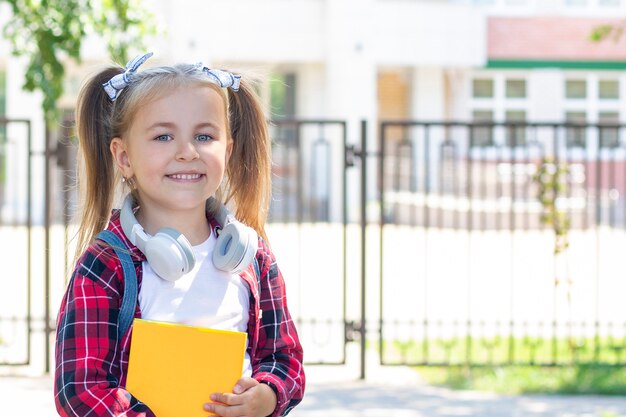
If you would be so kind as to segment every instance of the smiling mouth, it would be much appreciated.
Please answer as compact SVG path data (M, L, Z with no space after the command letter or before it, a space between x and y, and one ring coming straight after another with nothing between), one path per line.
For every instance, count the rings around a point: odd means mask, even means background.
M202 174L174 174L170 175L167 175L168 178L178 180L196 180L202 177L204 175Z

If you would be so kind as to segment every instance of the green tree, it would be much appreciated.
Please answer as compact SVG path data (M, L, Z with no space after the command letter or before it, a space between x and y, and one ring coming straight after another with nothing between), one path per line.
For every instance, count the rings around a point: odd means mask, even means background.
M568 255L569 241L569 233L571 225L571 216L567 208L558 202L568 197L569 191L569 185L570 168L567 162L557 160L550 157L544 157L539 163L533 180L537 187L537 197L542 209L540 216L542 223L552 228L553 234L554 270L553 282L555 290L559 287L564 288L568 313L568 320L571 324L573 309L573 287L574 283L570 275ZM568 331L570 348L573 350L577 348L570 326ZM553 352L557 352L556 337L553 341ZM556 305L554 320L556 320Z
M142 48L142 40L148 35L155 33L153 17L141 5L139 0L1 0L11 5L12 16L4 29L4 36L11 42L13 55L28 57L28 63L23 88L28 91L41 91L43 95L43 110L48 124L57 118L57 101L63 95L64 63L69 59L80 63L81 49L84 39L90 35L97 35L103 38L108 47L108 51L112 59L121 63L126 62L130 48Z

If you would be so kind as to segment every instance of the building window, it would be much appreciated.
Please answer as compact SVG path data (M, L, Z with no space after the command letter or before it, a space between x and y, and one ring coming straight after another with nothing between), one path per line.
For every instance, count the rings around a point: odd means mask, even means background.
M471 146L480 147L494 146L493 133L493 126L471 126L470 137ZM473 110L473 122L493 122L493 111L489 110Z
M523 126L506 126L506 142L507 146L511 147L518 146L526 146L526 128ZM507 110L505 116L506 122L526 122L526 111L522 110Z
M493 98L494 94L494 84L492 79L473 79L473 85L472 94L474 98Z
M566 127L566 146L569 148L586 148L586 128L584 125L587 119L585 111L570 111L566 113L566 122L574 125ZM580 125L582 126L575 126Z
M503 71L501 72L477 73L470 79L472 94L469 105L471 120L479 126L471 126L471 146L479 147L508 146L525 146L528 129L520 124L527 123L527 110L529 102L528 82L523 73ZM481 122L497 123L498 126L488 125L480 126ZM501 125L508 122L519 124L515 126Z
M619 113L615 111L605 111L599 113L598 121L599 127L599 131L600 147L611 148L619 147L619 129L617 125L619 124Z
M571 99L585 99L587 96L587 84L585 80L567 80L565 88L566 92L566 98Z
M505 89L506 93L506 98L526 98L526 80L522 79L511 79L506 81Z
M599 83L598 93L600 99L608 99L610 100L619 99L619 80L600 80Z

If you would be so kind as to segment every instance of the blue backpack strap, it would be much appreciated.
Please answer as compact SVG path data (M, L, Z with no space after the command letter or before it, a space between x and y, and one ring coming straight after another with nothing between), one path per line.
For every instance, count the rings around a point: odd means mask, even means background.
M261 284L262 277L261 276L261 271L259 262L256 255L253 258L253 263L252 261L254 271L256 276L256 280L257 290L260 293L262 285Z
M253 265L257 280L257 282L260 282L261 276L260 267L257 259L256 256L253 259Z
M129 328L133 320L136 307L138 287L135 267L127 248L123 241L115 234L107 229L99 233L96 238L105 242L113 248L122 266L124 278L124 292L118 317L118 340L120 340Z

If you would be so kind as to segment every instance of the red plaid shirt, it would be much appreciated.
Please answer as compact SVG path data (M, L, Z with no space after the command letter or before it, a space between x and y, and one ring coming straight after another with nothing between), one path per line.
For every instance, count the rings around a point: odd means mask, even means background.
M66 417L94 417L98 416L153 417L154 413L125 389L132 326L119 341L117 335L117 321L124 288L123 272L119 261L111 248L96 241L86 251L77 263L61 305L57 323L55 385L55 404L60 415ZM302 363L303 353L295 327L288 310L284 282L273 255L265 243L260 238L257 258L261 274L258 280L252 265L240 275L248 285L251 293L248 332L248 352L252 362L253 378L272 387L277 395L277 405L272 417L284 416L301 401L304 392L305 378ZM143 254L126 239L119 222L119 212L115 210L108 227L126 243L135 264L139 288L141 288ZM141 313L138 302L134 316L140 319Z

